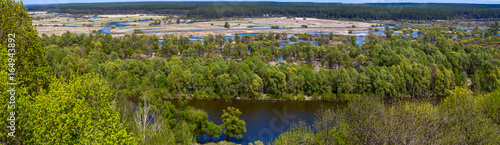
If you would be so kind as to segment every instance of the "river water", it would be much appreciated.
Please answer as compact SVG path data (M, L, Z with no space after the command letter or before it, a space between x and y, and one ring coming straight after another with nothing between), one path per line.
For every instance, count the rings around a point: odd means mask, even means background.
M221 117L224 109L230 106L237 108L242 112L240 118L246 122L246 126L247 132L243 134L243 137L239 139L234 137L230 137L229 141L236 143L245 145L256 140L260 140L266 144L271 142L278 137L280 133L287 131L291 124L295 122L302 121L311 126L314 124L315 116L316 112L323 108L327 108L340 109L348 106L348 102L315 101L269 101L235 100L193 100L188 100L187 105L204 110L208 115L208 120L212 121L216 124L221 125L222 123ZM383 99L386 105L390 105L396 102L407 101L411 102L422 101L435 105L439 104L447 96L430 96L428 97ZM201 136L198 142L209 142L209 136ZM219 138L212 138L215 142L224 140L226 135L222 134ZM178 106L178 99L169 99L174 105Z
M300 120L305 122L311 126L314 122L315 112L322 107L346 107L348 103L342 102L312 101L260 101L238 100L189 100L187 105L201 109L207 112L209 121L210 120L216 124L221 125L222 123L221 117L224 109L230 106L237 108L242 112L240 119L244 120L246 123L247 132L243 134L243 138L238 139L232 136L229 141L240 144L246 144L259 140L265 143L271 142L273 140L282 132L287 130L292 122L297 122ZM202 142L208 142L209 140L208 136L203 136L197 141ZM225 139L225 135L222 135L218 138L213 138L213 141L221 141ZM171 102L175 105L177 105L177 99L172 99Z

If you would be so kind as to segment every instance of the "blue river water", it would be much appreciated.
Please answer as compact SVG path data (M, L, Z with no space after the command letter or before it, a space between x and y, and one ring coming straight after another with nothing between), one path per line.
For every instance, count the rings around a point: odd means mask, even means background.
M246 122L246 126L247 132L243 133L243 138L230 137L229 141L239 144L245 145L249 143L259 140L267 144L271 142L282 132L286 131L293 122L303 121L310 125L314 124L314 115L321 107L344 107L348 104L344 102L307 101L302 102L292 101L259 101L237 100L189 100L187 105L201 109L207 112L208 120L212 121L216 124L221 125L222 123L221 117L223 110L230 106L237 108L242 112L240 118ZM198 141L202 143L209 142L209 136L201 136ZM212 138L215 142L224 140L226 135L222 134L219 138ZM175 105L177 105L177 99L169 100Z

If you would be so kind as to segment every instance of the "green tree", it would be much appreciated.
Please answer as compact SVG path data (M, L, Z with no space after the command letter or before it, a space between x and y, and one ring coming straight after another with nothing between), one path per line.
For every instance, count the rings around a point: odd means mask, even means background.
M450 115L450 124L453 124L448 132L450 138L446 144L476 144L474 143L483 144L498 144L499 142L498 138L500 133L498 129L498 125L493 123L486 114L482 113L482 108L478 102L477 97L471 94L470 91L465 88L461 87L455 87L453 95L448 97L444 100L442 104L443 110Z
M444 92L446 88L444 82L444 78L445 80L443 72L439 69L438 69L434 72L433 76L432 81L433 79L433 86L432 88L434 89L434 93L439 94L443 94L443 92Z
M1 129L0 132L0 141L4 144L29 144L32 137L31 130L33 126L32 121L35 117L31 109L33 104L42 104L42 102L35 102L36 96L42 92L41 90L48 90L52 80L48 71L48 64L44 61L45 47L42 47L36 28L32 24L32 22L26 8L21 1L17 2L14 0L2 0L0 3L0 54L2 54L0 57L0 76L0 89L1 93L0 102L0 117L4 118L4 123L0 124ZM11 110L16 112L15 130L8 129L9 122L5 120L11 117ZM9 107L11 99L10 97L12 92L8 92L12 87L15 87L15 93L16 101L15 108ZM15 68L15 75L13 80L8 77L8 73L12 73ZM16 87L6 83L17 83ZM14 131L13 136L9 136L8 133ZM12 56L13 59L9 60ZM37 142L31 142L32 144Z
M173 67L169 74L168 78L167 76L167 81L170 88L170 89L175 91L178 93L186 90L190 83L191 73L188 71L182 71L182 69L180 66L176 66L174 67Z
M32 114L45 114L43 115L34 115L26 120L33 124L30 134L26 136L24 143L32 144L41 143L55 144L59 143L68 144L97 144L101 143L112 144L134 144L134 140L132 136L126 132L126 130L121 123L119 115L111 104L113 94L113 90L107 87L107 84L94 74L87 74L86 75L73 77L69 81L60 80L56 81L50 85L50 90L41 94L34 98L35 103L31 106Z
M179 24L180 24L181 20L180 17L176 17L176 23Z
M472 81L472 90L475 92L480 92L481 90L481 79L480 81L479 73L476 72L473 76Z
M223 124L223 130L226 135L226 141L228 141L230 137L234 137L239 138L243 137L243 133L247 131L246 126L246 124L244 120L239 119L239 117L242 113L239 109L229 106L228 108L223 110L223 115L221 116Z
M222 131L220 126L215 124L211 121L208 121L206 129L206 133L207 133L210 139L210 142L212 142L212 138L215 137L219 137L221 133L221 131Z
M353 88L353 86L351 84L351 79L346 69L341 69L340 73L338 79L339 77L337 84L338 82L338 92L339 94L350 93Z

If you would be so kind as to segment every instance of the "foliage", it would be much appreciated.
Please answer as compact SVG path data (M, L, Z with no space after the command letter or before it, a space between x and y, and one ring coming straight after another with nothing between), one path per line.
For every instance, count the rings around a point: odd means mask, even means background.
M273 143L278 144L385 144L498 144L498 139L500 135L498 128L498 105L493 103L498 102L498 91L487 95L479 95L473 96L469 90L460 87L456 87L453 95L445 98L443 102L437 105L431 105L429 102L416 100L417 101L394 100L389 104L385 104L380 98L364 96L351 99L347 108L343 109L329 108L320 109L316 115L315 122L312 130L306 125L297 126L292 125L289 131L282 133Z
M230 137L234 137L239 138L243 137L243 133L247 131L245 121L238 118L242 114L239 110L239 109L229 106L228 108L223 110L222 120L223 124L223 130L226 135L226 141L228 141Z
M100 79L96 75L89 74L81 76L75 76L66 81L64 80L59 80L52 83L48 91L34 97L34 103L30 108L32 117L28 118L30 125L30 133L24 143L43 143L52 144L56 143L73 144L93 144L97 143L116 144L134 144L134 139L132 135L128 133L120 121L119 115L111 103L113 93L111 89L107 87L106 83Z
M207 124L206 131L210 139L210 142L212 142L212 138L215 137L219 137L221 132L222 132L222 130L220 126L215 124L211 121L210 120Z

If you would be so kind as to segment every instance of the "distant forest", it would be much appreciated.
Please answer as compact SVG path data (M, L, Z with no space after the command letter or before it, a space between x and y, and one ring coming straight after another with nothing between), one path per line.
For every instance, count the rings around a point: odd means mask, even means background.
M356 4L324 3L294 3L272 2L134 2L132 3L103 3L81 4L34 5L27 5L29 11L43 11L74 14L136 14L140 13L155 14L172 14L183 15L189 18L195 18L199 19L210 18L241 17L261 17L265 15L272 16L303 17L311 17L329 19L344 19L367 20L400 20L404 19L413 20L432 20L465 19L500 18L500 5L488 4L446 4L434 3L430 4L406 3L386 3L382 4L378 3Z

